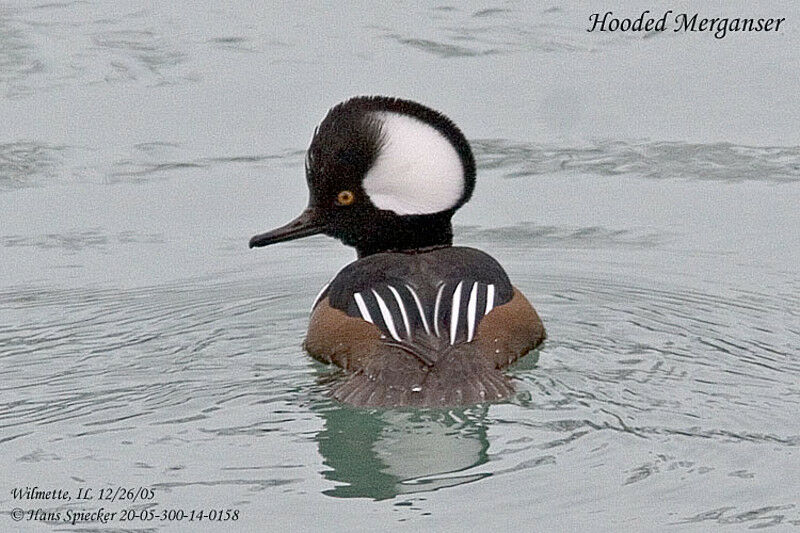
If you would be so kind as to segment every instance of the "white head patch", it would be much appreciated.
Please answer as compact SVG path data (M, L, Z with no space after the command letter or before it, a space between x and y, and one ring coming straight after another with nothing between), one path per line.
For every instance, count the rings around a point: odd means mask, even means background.
M435 128L416 118L404 114L389 112L379 112L375 114L381 122L384 142L381 151L363 181L363 187L373 204L380 209L392 211L400 215L429 214L444 211L454 206L463 195L465 183L463 165L456 150L445 136Z

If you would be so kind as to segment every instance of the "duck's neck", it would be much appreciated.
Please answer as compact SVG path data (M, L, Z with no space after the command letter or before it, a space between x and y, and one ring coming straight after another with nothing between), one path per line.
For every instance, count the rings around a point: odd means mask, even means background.
M382 252L403 252L408 253L423 252L427 250L451 246L453 233L449 214L436 214L430 215L406 216L383 221L376 227L365 229L365 238L354 244L359 258Z

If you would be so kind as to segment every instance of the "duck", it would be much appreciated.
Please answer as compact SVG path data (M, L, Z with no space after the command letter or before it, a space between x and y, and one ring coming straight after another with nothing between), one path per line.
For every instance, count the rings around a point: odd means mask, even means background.
M333 106L316 128L305 158L305 175L309 192L308 206L295 219L276 229L251 237L249 248L262 247L318 234L330 236L355 249L358 258L340 270L315 298L303 347L317 361L342 368L345 376L331 388L332 397L347 404L370 407L435 407L462 406L507 400L516 390L504 370L543 342L547 335L541 319L524 294L512 284L501 264L486 252L470 247L453 245L452 215L472 197L476 181L476 164L469 142L455 123L441 113L416 101L384 96L357 96Z

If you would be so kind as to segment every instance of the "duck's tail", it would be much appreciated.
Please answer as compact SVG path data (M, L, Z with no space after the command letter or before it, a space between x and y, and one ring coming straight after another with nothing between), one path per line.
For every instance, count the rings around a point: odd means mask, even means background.
M482 356L476 344L466 343L451 345L440 338L432 336L424 336L415 339L413 343L388 341L379 345L376 353L369 357L369 363L333 389L333 396L342 402L362 406L422 406L437 407L454 406L498 401L513 395L514 389L508 377L494 366L492 361Z

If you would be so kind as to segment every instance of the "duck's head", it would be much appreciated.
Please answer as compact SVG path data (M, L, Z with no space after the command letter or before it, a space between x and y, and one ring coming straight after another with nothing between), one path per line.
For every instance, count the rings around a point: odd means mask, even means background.
M294 220L279 228L253 237L249 247L259 247L320 233L334 237L357 250L359 257L383 251L411 251L431 247L451 245L452 241L451 216L471 197L475 182L475 162L467 140L455 124L439 112L412 101L377 96L352 98L332 108L316 130L306 157L306 178L309 189L309 206Z

